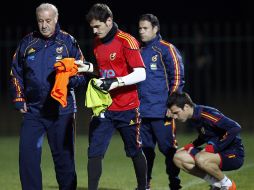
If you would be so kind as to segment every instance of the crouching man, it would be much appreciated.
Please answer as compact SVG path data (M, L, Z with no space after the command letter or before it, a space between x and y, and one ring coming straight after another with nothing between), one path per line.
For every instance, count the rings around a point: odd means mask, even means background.
M190 121L191 126L194 126L197 130L199 135L195 140L181 148L177 151L174 157L174 162L177 167L190 174L203 179L211 185L211 189L232 190L236 190L236 186L235 182L228 178L222 171L227 171L239 169L243 165L244 159L244 149L240 135L241 128L239 124L221 113L221 112L214 108L193 103L191 99L187 93L178 93L176 92L171 94L168 101L168 107L167 116L182 122ZM204 144L204 148L200 146Z

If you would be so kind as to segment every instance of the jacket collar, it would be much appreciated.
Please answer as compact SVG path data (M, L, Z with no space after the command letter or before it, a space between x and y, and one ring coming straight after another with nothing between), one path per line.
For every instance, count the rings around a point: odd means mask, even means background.
M195 103L194 108L192 119L196 119L200 118L201 113L202 109L202 107L198 105L197 106Z
M112 40L117 32L118 28L117 24L114 22L112 28L111 29L105 37L99 40L103 43L106 43Z
M156 37L151 40L147 42L143 42L142 45L142 47L146 47L151 46L158 41L160 41L162 38L160 34L157 34Z

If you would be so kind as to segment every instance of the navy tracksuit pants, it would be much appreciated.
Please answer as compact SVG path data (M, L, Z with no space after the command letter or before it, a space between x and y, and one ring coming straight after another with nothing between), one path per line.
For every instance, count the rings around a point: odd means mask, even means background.
M23 190L42 190L42 175L40 166L41 162L41 156L43 140L45 134L46 134L53 158L54 163L55 167L56 177L60 190L75 190L77 181L76 176L75 166L74 159L74 128L75 120L74 113L51 117L46 117L36 116L28 112L29 113L24 114L23 121L20 133L19 158L19 164L21 185Z
M176 143L174 127L172 122L165 121L164 119L156 118L142 118L141 127L142 148L146 157L147 161L147 168L148 166L147 174L148 186L152 178L152 172L155 156L155 147L158 142L158 147L161 153L165 156L166 172L168 176L170 182L169 187L173 190L177 190L181 188L180 183L179 175L180 169L176 167L173 161L174 153L175 155L176 149L177 143Z

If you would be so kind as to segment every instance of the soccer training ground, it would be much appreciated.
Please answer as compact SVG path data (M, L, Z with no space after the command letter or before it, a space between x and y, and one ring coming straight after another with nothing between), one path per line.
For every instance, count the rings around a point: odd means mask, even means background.
M112 140L109 148L106 154L103 164L103 173L100 182L100 190L133 190L136 184L134 171L131 160L125 156L125 154L122 141L119 135L115 135ZM1 153L0 162L0 189L5 190L19 190L21 189L18 171L18 137L6 137L0 136L0 149ZM242 190L247 190L254 189L254 148L253 134L243 133L242 136L245 147L245 162L242 168L238 170L225 173L230 177L235 180L237 185L237 189ZM86 154L88 142L87 136L77 136L76 141L76 167L78 179L78 190L87 190L87 176L86 167L87 159ZM49 149L45 137L43 148L42 164L43 182L44 190L54 190L58 189L55 177L53 164ZM157 150L157 156L155 161L153 173L152 188L154 190L168 190L168 185L167 177L165 173L164 158ZM203 181L197 178L191 176L183 172L181 172L180 176L182 180L182 185L184 190L202 190L209 189L208 185ZM194 138L194 134L186 135L178 134L178 142L180 146L190 141Z

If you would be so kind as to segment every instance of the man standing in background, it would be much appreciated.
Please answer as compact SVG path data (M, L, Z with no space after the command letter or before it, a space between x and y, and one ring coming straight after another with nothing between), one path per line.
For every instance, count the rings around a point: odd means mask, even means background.
M147 161L147 190L151 189L152 170L155 157L155 147L157 142L160 151L165 157L166 171L170 182L169 186L171 190L177 190L181 188L180 184L180 180L178 176L180 171L173 162L173 157L176 151L177 145L175 137L175 124L174 120L170 121L165 120L166 117L167 103L168 96L173 92L178 91L182 91L184 84L184 67L180 53L173 45L163 40L160 35L160 26L158 18L151 14L145 14L139 17L139 33L142 44L141 53L143 59L146 67L146 80L141 82L138 86L140 102L140 111L142 120L141 125L142 148L145 154Z

